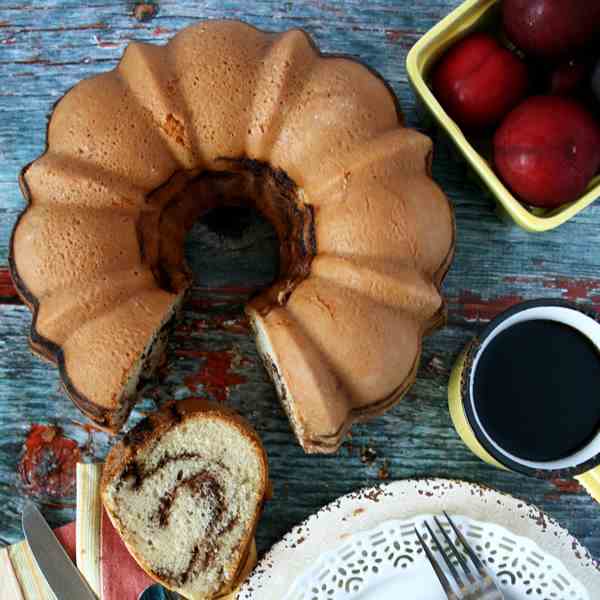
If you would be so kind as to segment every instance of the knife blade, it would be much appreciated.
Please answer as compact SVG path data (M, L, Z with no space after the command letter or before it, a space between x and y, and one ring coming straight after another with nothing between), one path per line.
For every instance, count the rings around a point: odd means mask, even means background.
M26 500L22 515L22 529L34 557L49 586L59 600L98 600L91 590L80 572L73 563L34 503Z

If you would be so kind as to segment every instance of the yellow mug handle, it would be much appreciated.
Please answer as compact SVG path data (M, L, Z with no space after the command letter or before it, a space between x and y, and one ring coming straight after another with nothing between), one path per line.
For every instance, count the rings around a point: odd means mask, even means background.
M600 503L600 466L598 466L574 478L583 486L593 499Z

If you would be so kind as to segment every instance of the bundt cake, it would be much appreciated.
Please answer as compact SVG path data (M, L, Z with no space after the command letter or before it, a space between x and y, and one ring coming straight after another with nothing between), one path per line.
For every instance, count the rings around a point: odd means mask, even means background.
M199 599L219 597L232 591L251 567L255 531L263 503L270 493L267 459L258 437L243 419L225 408L196 398L173 403L139 423L108 453L101 482L102 498L108 515L134 558L149 575L165 586L189 598Z
M20 182L29 204L14 229L11 245L11 272L20 294L34 312L30 341L35 351L58 364L65 389L77 405L102 428L119 430L132 408L140 375L152 370L191 278L183 256L183 241L194 220L215 206L248 204L270 219L280 240L280 276L272 286L250 301L246 309L255 330L258 346L300 443L309 452L335 452L352 423L379 414L396 402L414 381L423 335L443 321L444 305L439 289L454 252L454 223L449 201L430 177L431 141L404 125L394 96L383 80L357 61L319 54L308 35L299 29L280 34L263 32L236 21L207 21L184 29L164 47L131 42L116 70L80 82L57 103L49 123L46 153L24 169Z

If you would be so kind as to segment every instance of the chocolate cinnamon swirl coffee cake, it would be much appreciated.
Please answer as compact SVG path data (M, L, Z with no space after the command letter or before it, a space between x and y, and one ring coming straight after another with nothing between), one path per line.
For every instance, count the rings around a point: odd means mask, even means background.
M192 225L216 207L239 205L258 211L271 223L280 242L278 279L247 303L246 310L256 334L259 350L300 444L307 452L334 453L353 424L381 414L399 401L416 379L423 336L445 321L445 306L440 287L453 256L455 234L452 207L431 176L432 140L405 126L396 97L382 79L355 60L321 54L308 34L297 29L282 33L262 32L242 22L207 20L183 29L163 47L132 41L116 69L77 83L57 104L49 122L46 153L22 171L21 185L29 205L16 223L11 242L10 267L16 289L34 314L30 336L32 349L58 366L66 393L99 427L119 432L138 398L137 382L156 368L170 324L193 281L183 244Z
M135 559L148 574L166 587L192 599L211 599L227 593L236 587L246 567L262 505L269 492L267 458L257 435L241 417L224 408L202 400L193 399L175 403L141 421L112 449L107 458L102 481L102 498L109 517Z

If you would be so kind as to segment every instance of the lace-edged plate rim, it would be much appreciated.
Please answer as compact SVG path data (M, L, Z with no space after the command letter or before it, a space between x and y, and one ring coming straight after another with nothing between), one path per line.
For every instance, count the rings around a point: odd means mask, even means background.
M353 550L348 544L376 534L377 546L388 546L387 555L379 551L372 557L377 567L376 578L380 582L391 574L385 569L402 555L387 534L381 539L381 532L398 531L399 523L406 527L425 515L438 514L445 510L454 515L461 515L461 522L486 529L498 535L502 532L516 543L523 537L529 551L535 552L534 561L546 568L562 568L557 586L543 585L532 587L530 593L522 598L543 598L575 600L593 598L592 591L600 588L600 567L585 548L565 529L536 506L484 486L462 481L436 478L403 480L366 488L339 498L322 508L288 533L263 557L250 577L240 589L238 600L259 600L276 597L288 600L306 600L337 599L336 590L343 590L345 600L354 596L347 593L363 593L366 588L360 581L348 581L352 578L331 568L322 570L323 560L330 560L329 568L349 553L339 549ZM351 555L341 567L345 572L364 580L364 573L372 571L368 558L369 550L365 547L360 549L361 556ZM319 585L302 588L293 583L318 572ZM508 571L503 577L506 586L512 584L514 573L508 569L498 569ZM528 560L527 575L536 575L536 567ZM534 579L539 583L550 582L550 573ZM523 546L517 544L517 555ZM353 564L353 558L364 562Z

